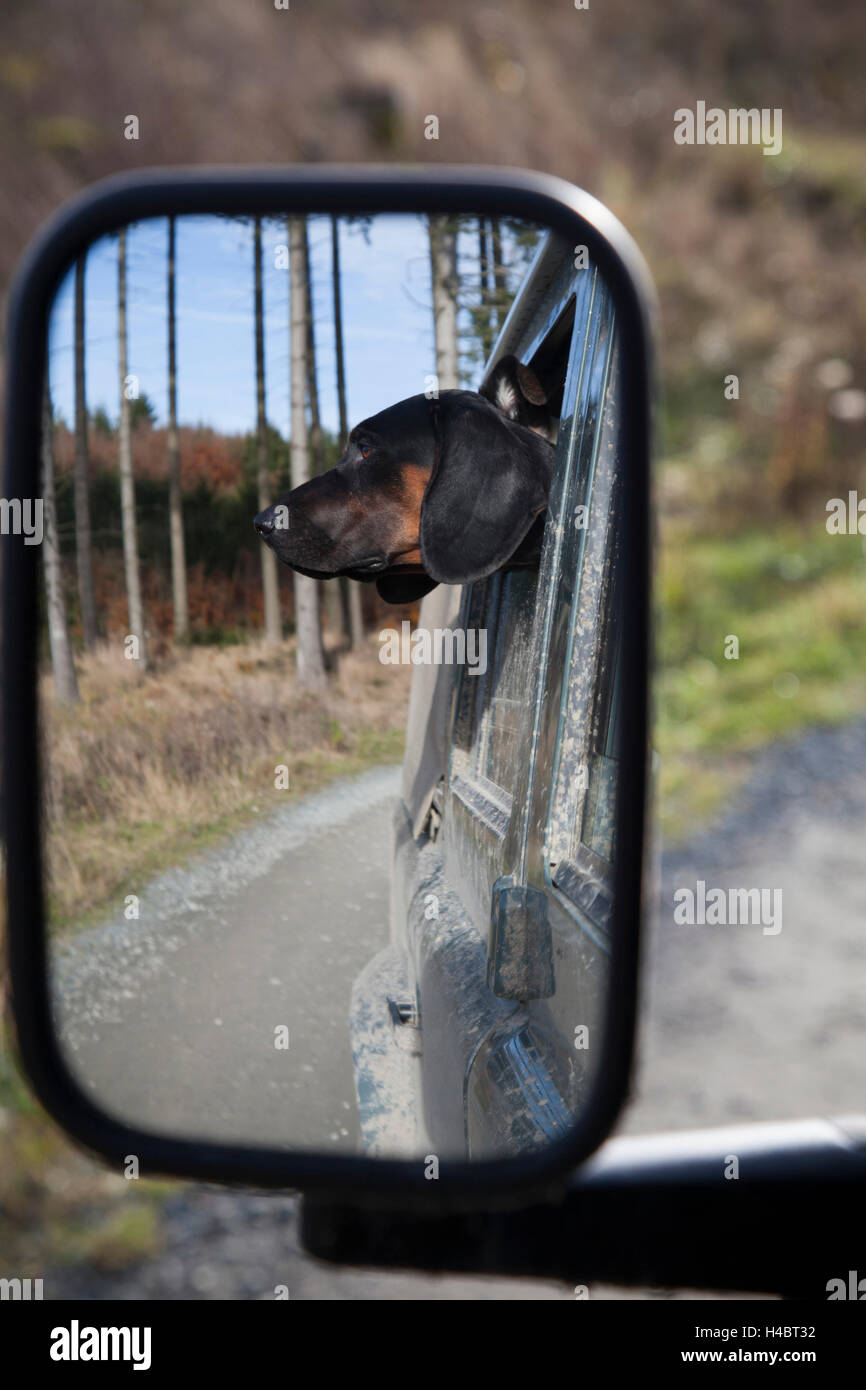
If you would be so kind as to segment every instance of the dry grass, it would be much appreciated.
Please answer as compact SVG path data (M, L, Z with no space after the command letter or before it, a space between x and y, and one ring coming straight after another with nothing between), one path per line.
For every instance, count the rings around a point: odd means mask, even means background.
M152 875L253 816L319 787L334 777L401 758L410 668L380 665L374 638L362 652L342 654L324 696L297 689L292 641L272 650L260 645L173 650L145 677L113 644L79 661L80 704L69 708L57 705L49 672L42 676L40 692L43 721L43 768L50 917L54 926L85 920L116 896L134 892ZM282 764L289 769L289 791L276 789L276 768Z

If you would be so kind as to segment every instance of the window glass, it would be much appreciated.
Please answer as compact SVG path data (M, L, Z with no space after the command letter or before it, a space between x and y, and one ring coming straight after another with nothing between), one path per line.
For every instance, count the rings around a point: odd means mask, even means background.
M454 771L465 778L472 768L472 751L477 735L477 727L484 709L490 657L488 650L487 672L471 677L462 666L458 672L457 705L453 737L452 756L452 766ZM490 624L488 594L496 579L474 584L469 590L467 611L465 623L467 629L488 631Z
M526 743L536 682L538 654L535 633L539 574L533 570L503 572L469 588L464 626L484 630L487 640L488 668L484 675L471 676L465 667L459 671L450 769L451 785L463 801L501 836L508 824L521 756L526 757ZM541 374L550 393L549 402L558 428L556 473L567 467L576 444L574 409L596 272L584 269L577 278L569 256L548 295L549 309L540 330L519 353Z
M532 649L531 641L537 585L537 574L516 571L497 577L497 610L494 648L489 657L490 668L484 713L480 722L477 770L487 779L506 791L512 790L515 776L521 713L526 707L531 683L529 665Z
M473 588L468 625L480 629L486 642L487 670L476 677L462 668L455 730L454 771L486 787L499 800L512 793L516 771L521 717L529 697L532 635L538 574L530 571L516 571L496 575Z

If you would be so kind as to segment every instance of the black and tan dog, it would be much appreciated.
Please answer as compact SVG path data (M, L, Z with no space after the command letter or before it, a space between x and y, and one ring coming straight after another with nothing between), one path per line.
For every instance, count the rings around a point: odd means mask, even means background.
M459 584L476 581L500 569L533 565L538 560L554 457L546 392L532 369L510 356L499 361L483 393L447 389L434 400L417 394L365 420L351 431L344 454L335 466L289 492L255 518L255 528L281 561L303 574L323 579L341 575L375 583L383 599L398 604L419 598L440 583Z

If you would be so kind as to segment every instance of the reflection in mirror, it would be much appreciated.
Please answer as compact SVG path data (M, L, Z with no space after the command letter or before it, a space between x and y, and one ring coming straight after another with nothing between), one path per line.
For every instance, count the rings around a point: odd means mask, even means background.
M146 219L92 245L62 280L51 314L42 444L44 600L40 708L52 999L62 1049L83 1090L116 1119L177 1138L432 1159L500 1156L539 1148L572 1127L605 1064L597 1045L607 993L619 782L618 537L621 411L614 301L585 251L513 218L369 215Z

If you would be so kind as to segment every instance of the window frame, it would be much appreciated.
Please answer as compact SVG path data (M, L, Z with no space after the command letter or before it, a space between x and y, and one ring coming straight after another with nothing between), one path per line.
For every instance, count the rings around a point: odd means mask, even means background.
M577 588L572 600L567 643L564 656L555 745L545 825L548 845L552 836L564 741L575 722L584 725L583 754L588 761L596 736L599 706L603 698L615 699L615 682L620 682L619 697L621 702L622 661L621 644L623 625L617 610L618 598L610 572L618 539L611 535L620 501L619 446L621 422L616 415L617 401L609 396L617 368L617 330L614 324L604 374L602 393L604 411L595 433L585 495L589 503L589 524L582 533L576 576ZM580 790L574 809L569 854L553 863L546 853L543 862L543 886L557 900L580 928L605 950L610 949L608 924L613 903L615 868L580 838L591 789L588 785ZM576 631L586 555L593 515L593 495L597 474L598 457L607 429L612 428L615 459L612 471L608 512L602 522L603 571L596 585L600 632L588 648L580 644ZM570 701L572 665L575 659L592 661L592 682L582 709L572 710ZM591 909L601 900L607 908L603 918Z

